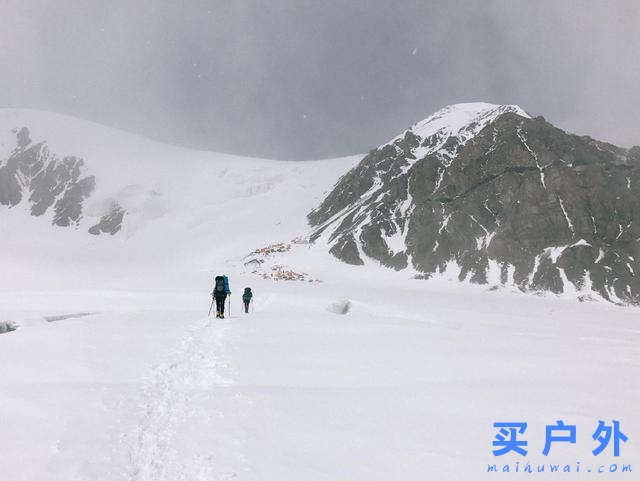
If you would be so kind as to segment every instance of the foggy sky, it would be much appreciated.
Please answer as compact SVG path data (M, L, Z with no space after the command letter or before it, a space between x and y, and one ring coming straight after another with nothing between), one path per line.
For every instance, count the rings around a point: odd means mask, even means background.
M321 158L365 152L386 141L435 110L450 103L476 101L518 104L533 115L541 115L562 128L625 146L640 144L640 6L639 0L506 1L274 0L187 0L180 2L141 0L0 0L0 107L27 107L69 114L179 145L261 157L291 159Z

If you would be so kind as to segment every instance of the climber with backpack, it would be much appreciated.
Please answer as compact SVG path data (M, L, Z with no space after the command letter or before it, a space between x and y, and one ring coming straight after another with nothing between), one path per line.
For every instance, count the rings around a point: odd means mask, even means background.
M249 307L252 300L253 295L250 287L246 287L243 294L242 299L243 300L245 313L249 313Z
M225 303L227 296L231 294L228 277L225 275L220 275L215 277L214 289L211 294L216 304L216 318L220 318L224 319L224 315Z

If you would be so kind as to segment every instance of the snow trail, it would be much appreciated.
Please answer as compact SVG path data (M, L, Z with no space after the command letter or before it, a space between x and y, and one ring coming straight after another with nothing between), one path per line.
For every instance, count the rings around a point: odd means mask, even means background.
M176 434L194 415L194 407L191 402L195 393L210 390L218 386L231 386L233 381L221 374L221 369L227 365L223 352L223 344L229 328L229 321L204 319L195 323L163 363L154 367L153 372L144 389L141 420L134 430L133 437L129 450L130 474L128 479L132 481L199 480L211 479L215 467L212 459L207 454L190 452L187 457L180 456ZM209 416L196 412L203 429L209 421Z

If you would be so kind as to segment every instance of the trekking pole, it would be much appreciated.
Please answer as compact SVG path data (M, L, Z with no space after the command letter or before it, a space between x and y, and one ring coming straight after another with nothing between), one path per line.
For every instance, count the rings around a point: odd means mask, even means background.
M212 300L208 314L208 317L210 317L210 316L214 302L214 298L212 296Z
M254 311L254 304L253 300L250 301L251 305L251 313L255 312Z
M231 292L229 295L228 309L229 313L229 317L231 317Z

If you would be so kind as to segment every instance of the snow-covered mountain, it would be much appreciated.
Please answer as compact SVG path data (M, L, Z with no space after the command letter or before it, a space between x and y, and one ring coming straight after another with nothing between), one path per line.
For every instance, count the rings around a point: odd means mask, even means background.
M321 161L293 162L251 158L186 149L154 142L128 133L71 117L40 111L4 109L0 111L0 261L15 273L2 282L13 288L49 285L52 278L63 285L85 286L87 282L103 286L147 285L156 283L171 285L184 274L203 273L264 246L304 236L309 231L305 215L318 202L339 176L360 159L353 157ZM126 267L137 266L134 276Z
M640 148L623 149L594 139L567 134L539 117L532 118L518 106L470 103L447 106L365 156L309 162L287 162L196 151L170 146L85 121L46 112L0 109L0 218L3 230L0 259L17 273L4 281L12 287L47 285L52 278L66 285L93 283L110 286L168 284L199 272L205 278L217 265L235 263L268 278L322 280L319 265L307 262L312 253L322 259L329 250L337 259L351 265L387 266L405 277L430 278L437 275L492 286L514 286L524 291L547 291L585 298L598 297L620 303L637 303L640 298L640 174ZM122 266L138 266L135 277ZM362 271L346 269L343 274L364 275Z
M542 117L532 118L518 106L473 103L448 106L371 152L338 182L333 190L308 216L315 229L312 239L328 243L335 257L358 266L371 259L398 270L412 268L418 277L428 278L444 273L479 284L514 285L523 290L584 293L623 303L640 303L640 217L640 147L625 149L592 139L568 134L545 121Z
M1 109L0 117L0 204L10 208L19 205L28 208L32 216L43 216L54 226L79 228L94 234L115 234L124 229L125 236L149 220L159 218L173 210L192 209L200 202L222 204L230 200L264 194L286 182L286 172L300 173L313 163L297 164L190 150L153 142L137 136L89 122L47 112L23 110ZM325 172L330 179L336 176L331 167ZM307 174L311 182L315 176L312 167Z
M557 481L553 466L572 466L562 479L588 481L587 470L615 466L619 472L639 459L638 379L639 373L637 311L605 303L580 303L558 296L524 296L516 289L490 289L480 284L414 279L419 249L406 252L407 269L380 267L374 245L353 237L362 266L346 263L326 252L339 241L309 243L307 213L349 184L342 206L320 236L329 235L341 222L348 230L352 209L370 212L373 227L386 210L369 210L380 195L412 198L402 206L408 219L406 238L397 237L395 261L416 238L445 240L426 216L414 217L438 183L438 197L463 192L468 168L478 181L484 174L468 149L486 153L496 129L496 147L507 167L510 153L524 163L529 158L504 130L527 119L518 108L481 107L483 123L473 124L474 106L449 108L449 113L422 125L368 156L313 162L281 162L180 149L65 116L33 111L0 111L0 190L8 203L0 206L0 439L3 450L1 481L95 480L100 481L198 481L351 480L355 481L492 480L502 476L487 466L512 473L530 463L538 481ZM527 421L528 455L493 456L494 422ZM592 434L601 420L617 420L630 442L621 442L619 458L611 445L595 458ZM207 318L213 274L228 273L232 291L225 319ZM545 427L559 419L577 428L577 444L554 442L550 457L544 457ZM451 245L478 237L476 230L463 230L462 216L450 211ZM521 126L527 144L540 157L545 136L533 135L542 121ZM503 209L519 178L509 173L510 182L486 206ZM241 313L240 294L246 285L254 288L253 312ZM99 236L90 232L118 204L122 216L101 224ZM544 184L558 190L557 172L544 168ZM533 163L530 174L533 194L542 182L540 170ZM428 167L421 156L434 147L441 162ZM581 224L572 217L574 200L561 197L577 233ZM360 198L356 189L372 190L374 183L380 192ZM596 143L606 161L611 146ZM490 221L468 210L489 231ZM379 166L369 171L367 164L378 157ZM439 134L432 147L419 145Z

